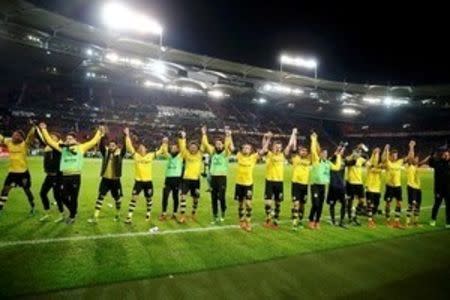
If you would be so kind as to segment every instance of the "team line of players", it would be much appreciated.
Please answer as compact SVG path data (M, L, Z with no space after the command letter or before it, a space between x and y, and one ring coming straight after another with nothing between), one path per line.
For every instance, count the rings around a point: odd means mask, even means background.
M21 131L15 131L10 139L0 136L0 142L6 145L10 154L9 172L0 196L0 213L7 202L9 191L14 187L22 187L32 208L31 213L36 212L27 161L28 149L35 135L46 145L44 151L44 169L47 175L41 188L40 194L45 212L41 222L49 218L50 203L48 194L51 189L61 215L55 222L65 221L70 225L76 220L84 154L100 142L99 150L102 155L101 180L93 218L88 222L97 223L105 196L110 192L115 202L117 213L115 219L119 221L119 212L121 208L122 190L121 181L123 160L127 152L133 157L135 170L135 181L125 223L133 223L133 215L140 193L144 194L147 208L146 220L150 222L153 203L152 162L158 156L167 158L160 222L172 217L180 223L186 223L187 195L192 197L191 218L195 219L200 197L200 179L203 167L203 155L207 152L210 156L209 176L213 222L219 223L224 221L226 209L226 192L229 157L236 153L235 198L238 202L238 213L241 229L252 231L253 193L254 169L258 161L262 159L266 161L264 204L266 217L264 227L279 228L281 205L283 198L284 168L287 160L292 164L291 194L292 202L291 217L293 230L303 227L306 202L310 194L311 202L308 227L319 230L324 201L329 205L332 224L346 228L345 216L353 225L360 225L358 216L367 216L369 228L376 227L374 215L381 212L379 208L382 188L382 173L386 172L385 203L385 216L388 225L397 228L404 226L400 221L402 210L402 169L406 170L408 202L405 226L418 226L422 196L419 169L421 165L428 164L435 169L435 203L433 207L431 225L435 226L440 205L445 199L448 228L450 223L450 156L447 149L420 161L415 152L416 142L410 141L408 155L400 159L398 151L386 145L383 151L379 148L374 148L370 156L365 155L365 145L360 145L344 158L345 144L340 144L330 158L327 150L321 148L316 132L311 134L309 148L297 145L297 129L293 129L287 146L283 149L281 141L274 140L270 132L263 136L261 148L256 150L249 144L244 144L237 152L234 146L231 132L227 127L224 139L215 139L213 145L209 143L206 127L202 127L201 142L186 142L186 132L181 131L177 143L170 144L168 139L164 138L158 150L151 153L143 143L133 144L129 129L125 127L122 147L114 140L107 141L107 128L101 125L92 139L84 143L78 143L75 133L68 133L63 141L57 133L50 133L45 123L32 127L27 136ZM173 213L170 217L167 213L170 193L173 200ZM335 215L335 205L340 203L340 215L337 222ZM394 218L391 213L391 205L395 201ZM64 207L69 211L69 217L65 218ZM367 173L364 183L362 174L365 168Z

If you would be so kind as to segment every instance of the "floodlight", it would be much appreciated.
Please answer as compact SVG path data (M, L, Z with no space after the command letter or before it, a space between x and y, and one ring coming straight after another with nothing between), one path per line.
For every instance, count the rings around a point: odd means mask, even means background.
M359 111L356 110L352 108L343 108L342 111L343 114L348 115L355 115L359 114Z
M108 3L103 7L102 14L102 19L104 24L108 27L114 30L123 31L128 31L135 32L143 34L149 34L162 35L163 29L161 25L156 21L138 12L132 10L126 6L120 3L112 2L114 3Z

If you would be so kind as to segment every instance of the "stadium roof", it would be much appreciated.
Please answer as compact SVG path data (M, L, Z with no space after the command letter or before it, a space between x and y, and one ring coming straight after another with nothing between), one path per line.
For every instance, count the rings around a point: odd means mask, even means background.
M360 94L381 95L389 95L397 97L436 97L450 95L450 85L396 86L388 86L364 84L358 84L317 79L309 77L229 61L221 59L192 53L168 47L163 53L158 45L147 41L138 40L118 35L68 18L38 7L25 1L17 0L0 2L0 12L3 16L2 24L15 24L32 28L50 39L54 37L63 37L109 49L110 48L148 57L161 58L167 61L179 64L236 75L242 78L251 78L278 82L281 78L284 83L304 87L315 87L326 90Z

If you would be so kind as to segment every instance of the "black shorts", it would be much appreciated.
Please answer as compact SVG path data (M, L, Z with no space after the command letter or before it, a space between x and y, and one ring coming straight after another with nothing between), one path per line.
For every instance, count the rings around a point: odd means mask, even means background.
M182 181L182 189L181 194L183 195L187 195L188 193L189 192L192 197L198 198L200 195L200 180L196 180L184 179Z
M180 189L181 185L181 177L166 177L165 180L164 187L171 190L176 190Z
M253 185L247 185L249 186L244 185L236 184L235 189L235 193L234 198L236 201L251 200L252 200L253 194Z
M265 199L268 200L283 201L283 182L278 182L266 180L265 183Z
M102 178L100 183L99 190L99 195L104 196L105 196L109 191L114 199L118 199L122 197L123 196L121 183L120 179L112 179Z
M31 179L29 171L26 171L22 173L17 173L9 172L5 180L4 185L5 186L28 188L32 187L31 186Z
M332 205L338 202L345 203L346 198L345 194L345 190L344 187L340 188L335 188L337 187L330 186L328 191L327 200L327 204Z
M291 190L292 200L295 201L299 201L304 204L307 202L308 192L308 185L297 183L292 183Z
M422 200L422 191L419 189L413 188L409 186L407 188L408 200L408 204L412 205L415 201L416 206L419 207L420 207Z
M401 187L398 187L386 186L385 197L384 196L385 201L389 202L395 199L398 201L402 201L402 191Z
M355 199L356 196L359 199L363 199L364 197L364 188L363 184L352 184L347 182L346 186L347 194L350 199Z
M135 181L135 183L133 187L132 195L136 196L137 195L138 195L143 191L145 197L148 198L152 197L153 195L153 185L152 181Z
M366 198L369 203L375 204L379 204L381 196L381 193L367 192L366 193Z

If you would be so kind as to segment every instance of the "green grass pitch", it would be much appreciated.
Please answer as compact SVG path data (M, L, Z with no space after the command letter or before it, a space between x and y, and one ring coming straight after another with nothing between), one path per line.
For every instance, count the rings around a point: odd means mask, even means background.
M440 230L443 224L443 210L438 221L439 227L435 228L425 225L420 228L397 230L385 227L383 218L378 217L378 227L373 230L367 229L365 219L362 227L351 227L345 230L327 225L325 216L321 231L302 230L292 233L289 222L291 205L289 180L285 184L285 200L283 204L281 217L284 222L279 230L264 229L261 225L264 219L263 197L264 177L264 165L258 165L255 172L254 221L254 232L248 233L229 225L237 225L237 205L233 199L235 166L231 164L227 190L228 213L224 225L211 225L211 208L209 194L205 192L207 182L203 181L198 221L180 225L172 221L160 222L156 219L161 210L161 194L165 162L156 161L153 168L155 193L152 224L145 223L145 200L140 198L132 226L112 221L116 210L108 205L114 203L110 197L106 198L98 225L88 224L87 219L93 215L99 180L100 160L85 160L79 203L79 215L75 225L57 224L51 221L42 223L37 219L43 214L38 192L44 177L41 158L30 158L29 162L38 212L33 218L28 216L29 207L23 192L17 188L12 191L4 211L0 216L0 260L2 268L0 275L0 296L13 296L38 293L61 289L96 285L131 280L222 268L228 266L235 266L339 248L376 241L386 240ZM432 201L432 172L424 172L422 176L424 197L421 219L424 224L428 223ZM134 171L132 161L125 161L122 181L124 192L122 215L126 214L130 197ZM7 160L0 160L0 181L4 180L7 170ZM154 225L158 226L163 234L139 234L147 231ZM52 218L57 218L57 208L52 206ZM20 243L36 239L38 244ZM286 178L290 178L290 168L286 168ZM324 214L328 216L328 206L324 206ZM212 230L198 230L194 228L212 228ZM120 236L104 236L109 234L124 234ZM188 207L192 204L189 198Z

